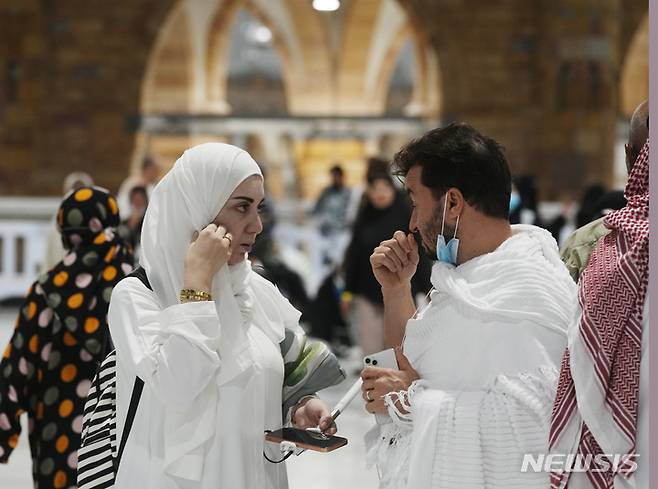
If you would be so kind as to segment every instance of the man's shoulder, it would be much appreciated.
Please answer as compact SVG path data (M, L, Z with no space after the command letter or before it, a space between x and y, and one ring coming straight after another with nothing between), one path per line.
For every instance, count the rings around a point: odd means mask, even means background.
M591 253L599 239L610 233L610 229L607 228L604 223L604 216L574 231L564 244L560 252L561 259L567 267L573 279L577 281L582 271L587 265Z
M581 227L574 231L565 242L562 248L561 253L569 249L582 246L594 245L601 238L608 234L611 231L605 226L604 221L605 217L602 217Z

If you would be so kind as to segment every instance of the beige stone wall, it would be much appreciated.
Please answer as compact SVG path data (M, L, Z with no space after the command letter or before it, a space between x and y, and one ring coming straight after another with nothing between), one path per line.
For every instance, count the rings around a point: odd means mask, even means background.
M64 175L75 170L83 170L93 174L99 184L115 190L127 174L135 142L135 121L139 112L141 88L147 62L156 36L173 2L166 0L150 0L107 2L82 0L69 0L62 2L41 2L34 0L3 0L0 4L0 94L5 92L8 78L7 66L14 61L20 70L17 76L18 92L13 99L0 95L0 188L1 194L59 195Z
M621 100L621 112L623 116L630 118L635 108L644 100L648 99L649 95L649 32L648 17L647 15L633 38L629 46L622 65L620 94Z
M0 0L0 193L5 194L59 194L64 175L73 170L89 170L101 184L115 190L147 143L135 130L141 109L205 111L204 100L216 101L219 113L226 86L212 96L213 74L221 73L211 47L200 49L195 17L177 11L180 0L120 0L111 3L83 0L44 2L33 0ZM420 105L440 102L442 120L466 120L503 143L515 171L538 173L544 198L552 198L595 177L611 181L615 124L629 109L619 101L623 67L631 66L630 87L641 84L645 75L636 75L632 66L642 66L642 52L631 49L648 6L647 0L558 0L551 2L516 0L441 2L433 0L400 0L419 45L425 45L433 55L421 58L436 68L423 82L430 87L413 95ZM356 107L365 100L356 95L369 78L367 65L378 55L367 43L368 34L378 31L349 22L375 22L374 9L385 1L346 2L341 39L349 42L349 50L332 58L326 53L336 52L322 22L306 0L249 0L252 11L271 20L277 48L284 59L287 106L290 114L378 113ZM184 136L153 136L149 143L169 162L196 138ZM213 0L216 12L208 18L209 25L222 26L243 2L239 0ZM297 171L307 179L324 171L328 157L314 156ZM371 69L379 83L385 78L387 63ZM312 143L303 154L332 153ZM639 52L640 63L625 63L630 52ZM279 22L275 8L285 9L288 20ZM295 39L279 28L286 25L295 31ZM197 49L202 56L189 61L188 53ZM159 69L153 72L153 60L160 58ZM382 111L386 97L377 95ZM354 162L361 150L350 150ZM391 51L382 58L390 64ZM279 176L278 193L284 188ZM221 35L214 42L221 46Z
M433 2L410 0L404 2L408 10L426 30L441 62L443 82L443 117L449 120L465 120L493 136L505 146L514 171L536 173L543 198L558 198L566 192L581 188L586 182L597 180L611 184L615 125L619 115L618 81L629 33L636 29L648 6L648 2L623 2L616 0L592 2L581 0L559 0L552 2L528 2L524 0L502 0L494 2L481 2L467 10L462 3Z
M294 151L297 161L303 161L304 165L298 165L297 170L299 181L299 186L302 191L301 197L312 200L316 200L323 188L330 184L331 180L329 170L335 165L340 165L345 173L345 183L349 186L362 185L364 179L366 151L362 141L346 139L337 140L323 139L314 139L307 141L299 141L294 144Z

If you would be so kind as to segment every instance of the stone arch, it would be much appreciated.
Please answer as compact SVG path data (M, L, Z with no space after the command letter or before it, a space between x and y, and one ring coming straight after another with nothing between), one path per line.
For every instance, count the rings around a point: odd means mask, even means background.
M287 96L290 113L296 115L326 115L335 113L335 95L333 87L335 66L332 64L331 45L323 20L313 8L310 1L288 0L279 0L286 9L289 16L291 33L295 40L295 50L291 59L294 63L292 72L294 75L289 82Z
M282 73L287 98L290 92L291 71L298 73L303 71L303 62L298 43L291 28L293 22L289 17L283 0L178 0L171 9L160 29L147 61L147 66L142 85L140 108L142 113L171 112L209 113L226 114L231 111L226 101L228 43L232 25L239 10L243 8L269 28L273 35L273 46L282 61Z
M649 97L649 20L647 13L634 34L623 60L620 83L620 115L626 119L631 116L634 110L641 102Z
M338 112L347 113L351 110L361 114L382 115L385 111L391 78L403 47L410 39L413 43L416 60L413 91L410 102L405 111L406 115L437 115L440 109L439 103L440 81L436 56L419 26L397 0L370 0L352 3L349 7L342 44L342 53L338 69Z
M386 100L390 94L392 78L396 65L402 55L404 44L411 41L415 59L414 68L414 79L411 96L403 111L405 116L419 116L438 119L441 111L441 83L440 68L436 54L423 38L415 31L411 25L406 25L399 33L394 43L390 46L387 61L382 67L382 71L379 77L378 96L385 98L385 108L388 102Z
M288 113L286 88L289 84L285 78L285 67L280 53L272 43L273 37L268 42L255 40L253 36L259 36L272 31L247 9L240 9L231 28L227 60L228 70L226 78L226 101L231 110L231 114L238 116L280 116Z
M382 108L382 113L386 113L388 99L391 89L391 83L396 66L404 52L403 49L406 43L411 42L413 46L414 55L416 60L414 78L414 86L420 81L417 79L418 73L418 51L413 40L413 34L409 25L404 25L398 32L388 48L383 63L381 64L376 83L376 89L372 92L373 96L373 103Z
M192 63L193 57L188 20L183 2L179 2L173 8L160 29L147 62L142 88L140 108L142 113L167 112L180 112L189 110L191 101Z
M282 77L286 95L286 100L290 100L293 74L304 70L298 44L290 31L291 23L284 6L280 0L267 2L260 0L227 0L222 8L218 10L209 27L207 48L205 62L207 76L206 81L206 91L207 95L206 106L207 111L223 114L229 113L231 109L226 100L228 81L227 69L229 48L228 43L232 26L239 11L243 8L255 17L272 32L272 41L273 47L282 61Z

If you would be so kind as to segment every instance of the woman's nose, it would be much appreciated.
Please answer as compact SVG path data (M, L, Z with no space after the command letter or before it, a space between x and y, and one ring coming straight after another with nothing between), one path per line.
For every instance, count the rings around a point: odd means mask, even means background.
M249 226L247 227L247 231L250 233L260 234L263 230L263 226L261 217L258 213L253 221L251 221Z

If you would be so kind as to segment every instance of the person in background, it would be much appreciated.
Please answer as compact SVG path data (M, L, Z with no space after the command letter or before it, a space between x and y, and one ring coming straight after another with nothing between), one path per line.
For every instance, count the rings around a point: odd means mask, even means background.
M537 189L536 188L534 176L530 175L522 175L514 179L512 193L510 197L510 213L509 219L511 224L528 224L543 227L542 221L538 211ZM511 210L512 204L514 204L514 210Z
M352 230L352 238L346 252L343 266L345 277L345 291L342 295L344 313L348 312L364 356L384 349L384 318L383 299L380 285L373 274L369 259L373 249L381 242L400 229L407 229L411 212L407 197L397 190L389 173L376 169L370 171L367 177L367 186L364 193L365 201L358 215ZM414 296L425 293L429 290L429 266L421 267L412 280L412 292Z
M601 184L595 184L587 187L584 192L576 216L576 228L579 228L595 220L599 211L598 206L599 200L606 194L607 190L605 186Z
M125 236L133 248L136 261L139 259L139 252L141 240L141 232L145 214L148 206L148 195L146 187L140 186L135 186L130 191L129 197L130 205L130 212L127 218L122 221L122 226L127 232Z
M284 297L290 301L293 306L302 313L300 322L309 322L309 299L301 276L286 264L280 252L273 233L276 222L275 207L267 197L261 209L260 214L263 228L256 240L250 254L253 270L276 285Z
M581 247L586 265L578 274L578 309L568 331L569 342L563 360L553 409L549 443L551 453L568 459L575 455L596 461L583 471L552 471L551 476L551 489L607 489L615 487L648 488L651 461L649 447L649 297L647 293L649 278L649 142L647 138L633 165L628 165L630 176L624 193L628 203L623 209L609 213L602 221L606 232L589 248ZM632 123L627 155L632 158L639 142L634 136ZM639 107L640 127L648 129L648 112L645 105ZM606 467L595 460L605 460Z
M322 191L312 211L312 215L317 219L320 234L322 238L322 259L324 264L332 268L340 262L349 238L349 222L348 217L352 195L351 189L345 185L343 167L336 165L330 168L331 184Z
M134 267L129 245L115 232L120 220L116 200L107 190L96 187L83 187L69 193L64 199L57 214L57 225L67 252L64 258L31 286L17 319L16 328L0 363L0 463L7 463L21 432L20 416L27 413L34 485L36 489L67 488L76 485L77 452L80 442L83 409L88 390L99 363L103 359L111 344L107 324L107 311L113 287Z
M140 173L136 175L131 175L123 181L119 189L117 195L117 199L120 211L122 215L129 215L131 210L130 197L130 192L133 187L138 186L146 187L148 198L159 179L162 170L161 165L156 157L152 155L145 155L141 163Z
M56 215L53 219L53 223L51 231L48 236L46 246L46 251L42 271L50 270L61 261L65 254L65 249L62 243L61 233L58 231L56 223ZM62 195L66 195L72 190L76 190L82 187L89 187L94 185L92 177L88 174L84 172L73 172L66 177L63 183Z
M561 250L561 257L568 269L573 279L577 282L582 271L587 265L592 251L600 239L610 233L610 229L605 224L605 215L580 227L566 240ZM630 174L643 146L649 136L649 111L648 100L638 105L631 118L628 142L625 146L627 172ZM623 202L610 193L610 201L603 199L599 205L604 210L607 206L618 206Z
M334 352L339 356L347 356L350 348L354 345L351 331L346 317L348 312L341 302L344 291L344 274L338 266L334 271L325 277L320 286L308 309L309 322L311 327L310 334L314 337L324 340L331 345Z

